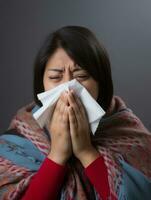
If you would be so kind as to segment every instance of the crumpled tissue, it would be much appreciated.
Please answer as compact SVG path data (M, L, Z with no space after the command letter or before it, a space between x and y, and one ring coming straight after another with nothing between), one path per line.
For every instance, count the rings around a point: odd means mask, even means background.
M90 94L84 86L79 83L76 79L72 79L74 80L69 81L58 86L50 90L40 93L37 95L38 99L42 102L42 107L39 108L33 115L33 116L37 121L40 126L40 127L44 127L49 121L54 110L56 103L60 96L63 91L68 91L71 89L73 89L76 94L81 100L84 106L87 113L88 118L91 130L93 134L94 134L98 126L100 120L105 113L105 112L102 108Z

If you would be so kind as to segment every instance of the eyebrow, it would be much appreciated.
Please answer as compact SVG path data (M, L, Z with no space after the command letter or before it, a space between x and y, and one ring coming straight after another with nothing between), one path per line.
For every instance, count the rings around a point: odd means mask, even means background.
M64 70L63 69L53 68L49 68L48 71L52 71L63 72Z
M53 68L49 68L48 71L52 71L63 72L64 70L65 69ZM72 72L83 70L82 68L76 68L72 70L74 71Z

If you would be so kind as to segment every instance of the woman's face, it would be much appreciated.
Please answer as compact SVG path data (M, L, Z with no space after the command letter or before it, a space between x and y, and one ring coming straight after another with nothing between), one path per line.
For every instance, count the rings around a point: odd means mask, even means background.
M75 79L79 82L87 89L94 99L97 99L98 95L98 91L99 91L98 87L98 83L89 75L87 71L83 69L75 63L74 62L67 54L62 48L58 48L48 61L45 68L43 79L44 90L46 91L56 87L57 86L61 84L69 81L73 79Z

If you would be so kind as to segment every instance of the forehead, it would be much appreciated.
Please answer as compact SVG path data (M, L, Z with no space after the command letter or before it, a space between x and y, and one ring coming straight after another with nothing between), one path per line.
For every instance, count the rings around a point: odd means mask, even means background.
M62 68L60 69L70 68L72 70L76 69L77 70L83 70L83 68L77 65L69 56L64 50L65 49L60 48L58 49L57 49L53 55L49 58L47 63L46 64L46 69L50 69L50 70L54 68Z
M49 64L49 66L51 66L55 64L61 65L65 65L69 64L72 65L76 64L74 62L63 49L59 48L60 49L57 49L53 55L49 58L47 64Z

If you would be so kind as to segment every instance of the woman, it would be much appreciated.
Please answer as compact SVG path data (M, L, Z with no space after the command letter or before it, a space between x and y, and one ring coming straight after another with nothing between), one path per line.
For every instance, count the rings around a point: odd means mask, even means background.
M141 122L125 104L121 98L113 95L113 89L110 65L109 59L107 53L91 31L86 28L77 26L68 26L59 29L48 36L48 37L38 54L35 62L34 75L34 92L35 102L19 110L13 119L8 130L0 136L0 171L1 175L0 184L0 193L1 199L43 200L54 199L68 200L75 199L79 200L108 199L129 199L127 200L136 199L150 199L151 191L151 147L150 149L151 137L149 131L145 128ZM37 94L51 89L74 78L81 83L106 112L100 122L95 135L91 134L86 111L80 99L76 94L74 90L62 93L56 104L52 117L44 128L40 128L32 115L41 105L37 98Z

